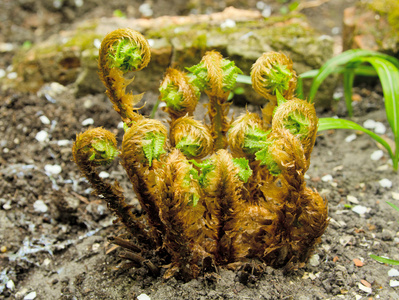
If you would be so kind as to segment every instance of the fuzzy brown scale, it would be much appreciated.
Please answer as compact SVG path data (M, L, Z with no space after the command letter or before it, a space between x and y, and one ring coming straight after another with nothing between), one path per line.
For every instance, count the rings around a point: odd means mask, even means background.
M125 78L126 70L132 71L142 69L148 64L150 50L143 36L135 30L122 29L109 33L102 43L99 62L100 76L107 89L106 93L127 127L119 151L113 134L102 128L92 129L78 135L73 148L74 161L99 195L105 199L110 209L128 230L123 239L115 237L111 240L125 250L120 256L134 262L134 266L146 266L155 277L162 268L164 278L175 276L185 279L194 278L219 266L236 267L258 259L264 264L276 267L291 267L307 261L328 224L327 203L318 193L306 186L305 175L310 163L310 157L315 141L318 121L313 105L294 97L296 78L290 59L279 53L264 54L255 64L251 74L255 90L266 98L262 116L248 112L232 122L226 118L230 103L227 99L234 86L236 77L241 71L215 51L207 52L199 64L189 69L190 74L174 69L168 69L160 88L160 99L168 104L165 110L170 116L169 129L159 121L146 118L134 112L138 97L125 92L129 79ZM118 183L111 184L99 177L97 168L117 157L117 151L143 211L142 215L136 216L128 204ZM203 92L209 96L208 111L209 125L193 119L192 114L198 102L199 92ZM277 101L277 92L286 99Z

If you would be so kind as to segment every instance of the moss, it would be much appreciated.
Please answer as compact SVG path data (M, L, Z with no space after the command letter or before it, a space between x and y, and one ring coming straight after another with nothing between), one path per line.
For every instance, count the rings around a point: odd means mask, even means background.
M397 33L399 33L399 2L396 0L373 0L369 5L371 9L380 14L383 15L387 16L387 19L389 23L393 30Z

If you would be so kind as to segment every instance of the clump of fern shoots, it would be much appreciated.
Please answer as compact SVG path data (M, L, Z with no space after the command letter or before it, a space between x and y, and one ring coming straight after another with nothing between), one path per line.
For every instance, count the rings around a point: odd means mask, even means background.
M210 270L210 266L237 266L255 258L272 267L284 267L306 262L327 226L327 204L317 192L306 187L304 176L309 167L311 154L315 141L318 123L314 107L306 101L294 97L296 78L290 59L279 53L264 54L253 66L252 75L254 89L269 101L262 110L262 116L248 112L234 121L228 120L227 113L231 104L227 99L241 71L234 63L215 51L207 52L199 64L187 69L190 73L170 68L166 72L160 87L160 100L166 103L165 111L171 116L168 124L139 115L134 106L141 97L124 92L133 79L126 78L128 72L139 71L148 64L150 56L149 45L140 33L129 29L119 29L107 35L102 43L99 62L100 76L106 87L106 92L127 127L119 150L113 133L101 128L91 129L77 136L73 149L74 160L99 195L103 197L111 210L125 226L129 240L113 237L112 241L126 250L121 256L130 260L137 266L146 266L154 276L159 274L160 266L143 257L157 257L166 267L163 277L179 276L185 279L194 278ZM97 168L111 161L119 156L143 211L141 215L133 214L118 183L110 184L99 177ZM209 96L208 113L210 124L205 124L192 118L201 92Z

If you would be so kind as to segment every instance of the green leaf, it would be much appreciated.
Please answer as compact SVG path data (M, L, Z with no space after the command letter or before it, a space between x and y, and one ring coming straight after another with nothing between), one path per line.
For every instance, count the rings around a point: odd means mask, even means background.
M373 132L369 130L368 130L363 127L352 121L336 118L338 119L332 118L320 118L319 121L319 125L318 130L319 132L324 130L337 129L345 129L358 130L364 132L370 136L376 141L381 144L384 148L386 148L389 154L392 159L394 158L394 155L391 148L387 142L382 138Z
M394 165L395 171L398 167L399 153L399 90L398 86L399 82L399 69L397 65L390 61L381 57L365 57L360 60L370 63L376 70L380 79L382 87L385 100L385 104L387 119L394 134L395 139L396 153L395 157L392 158ZM399 65L399 59L398 62Z
M277 102L278 106L287 102L287 101L280 92L279 90L276 90L276 94Z
M179 90L178 86L177 86L173 84L169 84L165 87L161 86L159 89L161 96L161 100L165 102L167 106L177 111L178 111L182 108L181 105L183 98L183 94Z
M159 159L159 156L165 152L164 148L163 148L166 137L161 133L152 131L154 132L149 132L146 134L144 139L142 143L143 151L145 155L145 156L149 162L149 166L153 165L152 164L152 160L155 159Z
M199 154L199 150L201 146L199 142L198 141L194 141L189 137L184 137L176 144L176 148L180 150L186 157L195 157Z
M368 50L358 49L352 49L344 52L334 57L329 60L319 69L318 74L314 78L309 94L309 101L313 102L315 96L320 85L330 74L342 71L338 68L341 67L354 59L358 59L360 57L372 57L376 56L387 60L393 63L397 68L399 65L399 61L395 62L395 58L389 56L378 52Z
M243 72L236 66L234 62L227 59L222 59L221 66L223 74L223 85L222 89L225 91L232 91L234 88L236 84L237 75L239 74L243 74Z
M395 260L382 257L374 255L375 254L370 254L370 257L380 262L392 265L399 265L399 260Z
M235 166L239 168L239 171L238 176L242 181L247 182L249 178L252 174L253 172L249 165L249 163L247 159L243 158L233 158L233 162Z
M270 130L266 132L256 127L254 128L248 128L245 135L244 140L244 145L243 145L245 153L253 154L258 151L259 151L264 148L267 144L267 138L269 134L271 131Z
M215 167L210 159L207 159L202 162L198 162L194 160L190 160L189 162L196 166L200 170L200 174L194 169L196 172L192 172L193 178L197 179L201 187L205 187L208 183L211 178L208 178L208 174L215 169Z
M280 175L281 171L277 163L273 158L272 154L269 152L269 148L268 146L273 142L269 142L269 144L261 150L255 153L256 159L260 161L260 165L266 165L271 175L276 176Z

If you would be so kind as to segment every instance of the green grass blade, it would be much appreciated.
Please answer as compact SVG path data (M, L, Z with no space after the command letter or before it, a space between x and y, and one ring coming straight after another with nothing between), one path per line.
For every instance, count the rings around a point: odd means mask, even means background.
M385 148L386 148L392 160L394 159L394 155L391 148L387 142L382 138L378 135L371 131L366 129L363 127L352 121L347 120L343 119L327 118L320 118L319 120L319 124L318 131L321 131L333 129L348 129L361 131L367 134L373 138L373 139L379 143Z
M348 111L348 115L351 117L353 116L352 101L352 90L355 74L353 69L348 68L344 73L344 97L346 105Z
M236 80L237 83L242 83L252 85L251 77L250 76L238 74Z
M312 84L309 95L309 101L313 102L314 98L319 87L324 80L331 74L337 72L337 68L346 64L354 59L361 57L369 57L377 56L383 58L385 58L390 61L394 61L395 58L378 52L368 50L358 49L349 50L344 52L339 55L332 58L325 63L320 69ZM399 66L399 61L397 63Z
M399 265L399 261L397 260L390 259L378 256L371 254L370 253L370 257L380 262L392 265Z
M399 207L394 204L390 202L387 201L385 202L397 211L399 211Z
M382 87L385 100L385 104L387 119L394 134L395 140L395 157L392 158L393 162L393 166L396 171L398 169L399 159L399 86L399 70L397 66L392 62L379 57L368 57L361 60L366 61L372 65L376 70L380 79Z

